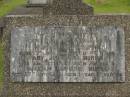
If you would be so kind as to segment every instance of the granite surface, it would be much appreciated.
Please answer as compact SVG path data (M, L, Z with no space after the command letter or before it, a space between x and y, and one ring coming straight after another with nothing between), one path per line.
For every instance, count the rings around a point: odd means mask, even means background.
M130 97L130 47L130 16L128 15L108 15L88 16L76 16L74 15L70 16L66 15L68 16L52 16L48 17L36 16L8 16L6 19L6 28L4 29L6 42L5 52L5 56L4 75L5 76L4 81L3 97ZM40 27L47 26L84 26L96 28L113 27L112 29L118 28L120 32L124 32L125 38L124 44L125 46L125 74L126 80L122 83L41 83L37 82L39 83L12 82L10 74L11 52L11 31L15 28L22 28L27 26L34 28L32 27L37 27L42 26ZM118 63L121 61L119 60L120 61L116 63Z
M26 15L24 14L29 15L41 15L45 16L52 15L92 15L94 14L94 10L92 6L89 5L82 2L82 0L53 0L53 2L50 0L51 1L48 1L52 3L42 4L43 3L37 4L38 3L34 4L29 4L29 3L23 6L17 8L10 13L8 14L11 15Z
M53 15L93 15L94 14L94 10L93 7L87 4L83 3L83 1L81 0L53 0L52 7L51 6L51 11Z
M60 26L62 27L56 26L39 26L35 27L26 26L22 27L18 27L14 28L11 32L11 62L10 71L12 81L17 82L121 82L125 81L125 64L124 43L124 32L123 28L114 26L97 27L93 27L89 28L86 26Z

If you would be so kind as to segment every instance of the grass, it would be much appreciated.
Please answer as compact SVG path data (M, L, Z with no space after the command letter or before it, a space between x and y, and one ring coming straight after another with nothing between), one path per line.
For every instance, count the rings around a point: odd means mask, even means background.
M8 2L3 2L3 4L1 4L0 9L0 17L4 16L5 15L9 12L14 9L18 6L22 4L25 4L27 0L8 0Z
M101 0L104 2L100 3L97 3L96 0L84 0L84 2L85 2L92 5L94 7L95 13L130 13L130 0Z
M4 4L3 3L3 1L0 1L0 5Z

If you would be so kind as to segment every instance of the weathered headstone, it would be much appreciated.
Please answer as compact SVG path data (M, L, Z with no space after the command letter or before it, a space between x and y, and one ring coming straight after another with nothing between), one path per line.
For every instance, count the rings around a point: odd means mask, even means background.
M129 43L129 34L130 30L128 21L130 21L130 16L79 16L52 16L47 18L40 16L26 16L22 17L18 16L9 16L6 20L7 23L4 31L6 32L8 37L6 50L5 79L5 89L4 94L13 95L12 97L18 96L30 97L34 97L34 95L40 97L44 97L48 96L52 97L56 96L60 97L67 96L71 97L80 96L89 96L95 97L99 96L108 97L116 97L118 94L118 97L129 97L129 91L128 91L130 83L129 82L130 77L129 76L130 73L129 68L130 67L129 63L130 57L125 55L124 51L129 54L130 41ZM49 83L47 82L81 82L79 83ZM92 82L90 83L80 83L82 82ZM92 83L94 82L101 82L99 83ZM127 57L125 62L125 56ZM106 83L100 83L104 81ZM109 82L115 82L113 83L107 83Z
M129 57L130 37L130 15L93 15L93 8L81 2L81 0L53 0L52 4L43 2L39 5L38 0L33 2L32 7L30 5L25 8L20 8L15 11L6 17L6 26L4 29L6 39L5 64L4 76L5 74L3 97L67 97L129 97L130 95L129 88L130 90L130 55ZM72 83L65 83L70 82Z
M125 81L125 61L124 56L125 58L124 51L124 31L122 28L118 27L110 26L93 28L93 27L89 28L86 26L76 26L46 27L36 26L38 27L33 27L25 26L27 27L14 28L14 30L12 30L11 41L11 75L12 81L17 82L23 82L21 81L28 82L120 82Z
M70 26L66 25L68 26L46 27L42 26L32 27L27 26L22 28L14 28L13 32L11 36L11 64L10 68L11 78L13 82L70 82L121 82L125 81L125 69L124 46L124 32L122 28L115 27L111 26L92 28L94 27L81 26ZM83 12L80 9L82 4L83 4L81 0L53 0L50 11L53 14L76 14L80 10L79 12ZM30 0L36 4L40 3L44 1Z

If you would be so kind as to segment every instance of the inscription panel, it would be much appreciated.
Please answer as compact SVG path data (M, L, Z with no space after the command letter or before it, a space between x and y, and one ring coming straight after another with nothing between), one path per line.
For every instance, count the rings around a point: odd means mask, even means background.
M26 26L24 27L17 27L12 30L11 35L11 67L10 65L11 78L13 82L124 82L125 80L125 71L124 36L124 31L122 28L118 27L109 26L105 27L89 28L85 26L74 26L52 27L43 27L45 26L39 27L32 27Z

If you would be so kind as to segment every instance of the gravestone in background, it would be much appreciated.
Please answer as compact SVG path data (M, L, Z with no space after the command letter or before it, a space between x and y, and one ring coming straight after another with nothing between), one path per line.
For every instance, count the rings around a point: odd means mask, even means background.
M88 5L83 3L82 0L28 0L28 2L27 6L30 6L37 7L41 6L47 9L46 10L42 9L46 12L47 10L50 14L55 15L92 15L93 13L93 7L92 7Z
M33 0L33 2L32 4L32 0L28 0L28 4L25 5L28 7L22 6L15 9L17 10L13 10L10 14L9 12L9 15L42 15L43 17L47 17L53 15L93 15L94 13L93 7L92 7L89 5L82 2L82 0L47 0L47 1L46 5L45 3L40 3L36 0ZM41 2L43 2L42 0Z
M29 4L47 4L47 1L49 0L28 0Z
M28 0L28 4L33 5L43 5L50 4L54 1L52 0Z

